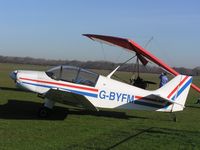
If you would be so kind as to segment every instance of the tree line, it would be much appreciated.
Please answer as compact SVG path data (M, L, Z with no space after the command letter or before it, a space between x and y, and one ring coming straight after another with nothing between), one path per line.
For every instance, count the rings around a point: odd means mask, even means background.
M60 60L44 59L40 58L24 57L18 57L4 56L0 56L0 63L9 63L22 64L41 65L55 66L58 65L70 65L82 67L88 69L95 69L108 70L112 70L119 65L121 65L120 63L116 63L105 61L86 61L68 60ZM138 66L140 71L140 72L147 73L160 73L164 71L159 67L150 65L148 65L145 67L142 65L133 64L127 63L129 64L125 64L118 70L130 72L135 72L138 70ZM196 67L192 69L187 68L183 67L175 67L174 69L179 72L179 73L188 75L199 76L200 74L200 67Z

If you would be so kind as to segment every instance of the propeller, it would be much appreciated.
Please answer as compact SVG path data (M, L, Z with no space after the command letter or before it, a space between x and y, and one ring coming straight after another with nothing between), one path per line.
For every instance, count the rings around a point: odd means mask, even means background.
M17 76L18 71L16 70L14 71L9 74L10 78L14 80L14 81L16 84Z
M137 78L131 81L134 86L139 87L145 89L147 88L148 84L158 84L156 83L151 81L145 80L144 80L138 76Z
M154 85L158 83L150 81L147 80L144 80L144 82L146 82L148 84L154 84Z

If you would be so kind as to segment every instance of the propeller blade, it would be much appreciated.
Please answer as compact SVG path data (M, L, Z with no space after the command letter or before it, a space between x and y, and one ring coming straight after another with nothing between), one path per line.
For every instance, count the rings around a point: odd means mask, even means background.
M157 83L150 81L144 81L148 84L157 84Z

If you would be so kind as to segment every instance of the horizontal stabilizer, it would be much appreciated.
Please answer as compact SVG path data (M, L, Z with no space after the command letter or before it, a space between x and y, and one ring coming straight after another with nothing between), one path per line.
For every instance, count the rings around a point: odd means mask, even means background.
M169 102L173 104L174 105L170 108L171 107L165 108L172 111L179 111L183 110L184 107L186 102L187 97L189 92L190 86L192 82L192 77L183 75L179 75L175 77L162 87L154 92L154 94L165 99Z
M176 104L184 108L185 106L180 103L177 102L172 100L165 97L161 97L160 95L151 95L152 99L157 100L158 100L163 103L170 105L172 104Z

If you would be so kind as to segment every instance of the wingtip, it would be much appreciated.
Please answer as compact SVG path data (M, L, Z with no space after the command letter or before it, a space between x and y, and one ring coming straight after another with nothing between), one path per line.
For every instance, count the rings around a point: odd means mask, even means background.
M92 34L82 34L82 36L84 36L88 37Z

